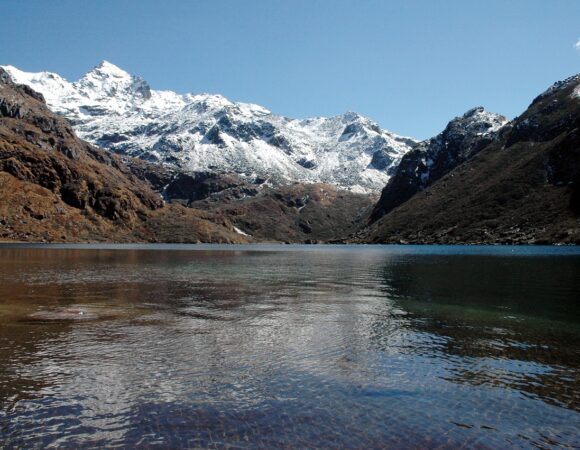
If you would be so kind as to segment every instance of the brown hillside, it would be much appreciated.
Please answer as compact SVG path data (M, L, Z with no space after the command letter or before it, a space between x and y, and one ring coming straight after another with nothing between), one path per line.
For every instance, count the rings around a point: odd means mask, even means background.
M176 205L165 206L159 194L151 189L149 183L134 176L118 158L77 138L68 123L48 110L41 95L23 85L15 85L4 71L0 69L0 214L0 239L30 241L107 241L238 242L245 241L225 218Z
M480 151L476 156L460 165L424 191L418 193L355 237L357 242L452 243L580 243L580 99L577 94L580 78L576 76L556 85L536 99L524 114L513 121L511 127L505 128L497 140Z

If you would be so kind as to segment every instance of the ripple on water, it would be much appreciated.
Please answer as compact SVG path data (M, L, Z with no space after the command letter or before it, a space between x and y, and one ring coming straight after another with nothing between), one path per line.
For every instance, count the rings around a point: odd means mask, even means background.
M454 255L425 249L423 254L390 253L373 247L327 251L257 252L98 251L0 251L0 440L2 448L41 447L137 447L160 448L193 447L350 447L365 448L550 447L580 445L580 361L579 258Z

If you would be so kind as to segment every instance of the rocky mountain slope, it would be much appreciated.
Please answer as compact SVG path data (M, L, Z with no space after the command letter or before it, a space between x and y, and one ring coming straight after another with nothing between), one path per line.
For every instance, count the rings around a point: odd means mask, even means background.
M472 157L478 152L497 138L498 132L509 122L506 118L498 114L487 112L482 106L467 111L462 117L457 117L448 123L444 131L433 138L424 141L415 146L411 151L404 155L393 176L382 191L380 200L375 207L372 214L372 220L376 220L384 215L436 181L457 166Z
M397 174L384 191L379 208L387 213L353 239L357 242L460 243L580 243L580 74L554 85L535 99L526 111L507 125L493 131L492 142L484 145L476 140L475 145L460 146L460 152L477 153L430 185L429 180L423 186L416 182L417 178L406 173ZM395 197L395 180L411 180L412 188L402 196L412 195L405 203ZM417 185L424 189L413 195ZM427 164L415 166L420 172ZM412 168L413 159L410 155L409 162Z
M330 184L305 184L297 183L281 186L273 186L263 180L251 183L235 174L219 174L208 172L186 173L170 169L164 166L150 164L137 159L129 158L126 162L128 169L141 179L147 180L150 184L166 201L209 213L219 217L226 217L238 233L253 241L301 242L326 242L340 240L364 226L378 197L372 195L355 193L338 189Z
M104 61L72 84L53 72L27 73L10 66L3 66L15 82L27 85L44 95L50 108L70 121L80 137L102 148L160 163L189 172L235 173L249 182L262 178L277 186L291 182L312 183L326 183L357 192L377 192L384 187L403 155L415 145L415 141L383 130L370 120L355 113L347 113L334 117L299 120L278 116L258 105L232 102L219 95L200 94L196 95L153 90L143 79L131 75L110 63Z
M330 119L293 120L275 116L257 105L236 104L214 95L182 95L151 90L146 83L105 62L73 84L53 74L27 74L14 68L0 69L0 227L0 240L166 242L331 242L343 239L354 242L448 243L580 243L580 74L558 83L536 98L521 116L511 121L477 107L452 120L440 135L419 143L387 133L363 117L350 113ZM103 151L77 137L70 123L86 137L115 151ZM29 86L41 87L57 115L49 110L43 96ZM373 192L380 183L386 183L378 202ZM15 85L14 78L24 79L27 84Z
M225 217L176 205L165 205L160 195L152 190L149 183L134 176L118 157L95 147L77 138L67 121L53 114L47 107L42 96L27 86L14 84L6 72L0 69L0 201L0 240L41 241L152 241L165 240L191 242L246 242L246 238L237 233Z
M366 223L377 197L337 189L335 186L326 184L297 184L276 187L248 188L234 188L221 191L206 198L192 203L193 207L228 217L238 230L255 238L253 239L286 242L301 242L312 243L336 241L353 233Z
M49 111L42 96L27 86L14 84L6 72L0 69L0 222L0 240L85 242L90 241L131 242L246 242L272 241L297 242L338 239L355 231L368 215L376 198L369 195L337 190L333 185L313 184L296 184L276 187L263 178L250 181L233 173L225 174L210 172L188 173L128 156L122 157L97 148L79 139L66 120Z

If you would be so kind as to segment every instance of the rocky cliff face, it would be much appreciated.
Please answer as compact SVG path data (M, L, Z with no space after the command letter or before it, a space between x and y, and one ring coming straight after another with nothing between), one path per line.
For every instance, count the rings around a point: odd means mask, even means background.
M481 106L467 111L462 117L457 117L448 123L444 131L435 137L419 143L402 158L393 175L383 190L379 201L375 207L371 216L372 221L378 219L436 181L456 167L476 154L487 145L494 141L502 129L508 122L503 116L485 111Z
M556 84L535 99L525 112L499 131L488 145L479 148L482 144L476 141L475 146L463 145L460 152L477 153L383 216L354 240L371 242L462 243L580 243L580 76L575 76ZM388 199L393 187L389 182L382 200Z
M399 136L380 128L370 120L355 113L346 113L330 118L292 119L276 115L258 105L232 102L222 96L205 94L195 95L153 90L143 79L131 75L105 60L73 84L54 73L27 73L10 66L4 66L15 82L27 85L44 95L51 109L69 120L80 137L100 147L122 154L139 157L151 162L159 162L185 172L235 173L250 183L259 178L269 179L272 184L281 185L295 183L326 183L357 192L378 192L387 182L401 158L417 141Z

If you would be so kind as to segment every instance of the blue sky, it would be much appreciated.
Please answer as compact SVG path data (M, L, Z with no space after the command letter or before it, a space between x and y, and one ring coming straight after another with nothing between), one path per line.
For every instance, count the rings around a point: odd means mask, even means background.
M104 58L149 81L153 88L198 93L220 93L233 100L258 103L278 114L294 117L331 116L349 110L364 114L393 132L424 139L438 133L450 119L477 105L512 117L522 112L534 97L554 82L580 71L580 0L397 1L361 0L210 0L205 1L103 0L0 0L0 64L11 64L28 71L54 71L73 81Z

